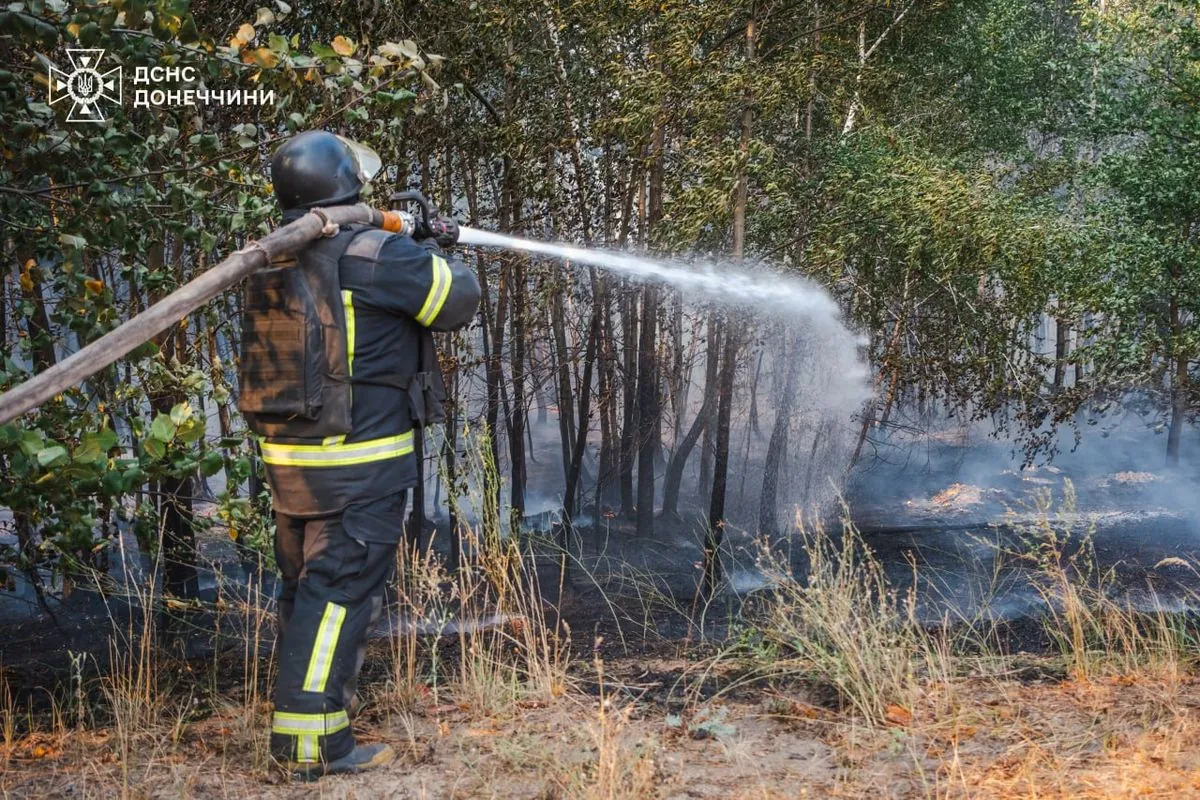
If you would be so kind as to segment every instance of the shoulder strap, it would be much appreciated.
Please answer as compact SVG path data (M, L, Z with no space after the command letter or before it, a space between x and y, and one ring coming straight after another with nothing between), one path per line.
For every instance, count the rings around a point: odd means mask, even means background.
M371 261L378 261L380 253L383 247L394 234L377 228L366 228L356 233L345 252L344 256L361 258Z

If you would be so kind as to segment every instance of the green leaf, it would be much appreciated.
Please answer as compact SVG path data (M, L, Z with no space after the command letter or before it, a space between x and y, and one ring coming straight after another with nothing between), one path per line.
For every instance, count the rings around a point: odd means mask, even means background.
M223 466L223 459L220 453L216 451L209 451L202 457L199 467L202 474L206 476L212 476L220 472Z
M88 434L84 435L72 455L72 461L79 463L93 463L101 460L104 454L100 447L98 437L94 434Z
M33 457L44 447L46 439L39 431L22 431L19 446L24 454L30 457Z
M206 427L203 420L193 418L189 420L184 424L179 426L176 432L176 439L185 444L191 444L203 438Z
M193 416L193 410L189 401L185 401L175 405L170 412L170 420L177 425L181 425Z
M160 413L155 418L151 426L149 433L150 438L161 443L168 443L174 438L175 432L178 426L170 416Z
M55 445L39 450L36 456L38 464L43 467L50 468L64 463L69 459L69 455L65 447L58 445Z
M81 437L80 442L72 456L73 461L83 463L103 462L106 458L108 451L117 443L117 436L111 429L105 428L96 432L87 432Z
M163 458L166 453L166 445L158 439L148 438L143 441L143 448L146 454L156 460Z
M110 470L105 472L101 480L102 489L105 495L112 496L116 496L121 494L126 491L125 476L122 472L115 470Z

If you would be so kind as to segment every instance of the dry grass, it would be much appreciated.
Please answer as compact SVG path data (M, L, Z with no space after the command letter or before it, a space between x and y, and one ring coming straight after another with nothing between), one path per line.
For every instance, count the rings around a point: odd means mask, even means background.
M1101 677L1142 674L1177 682L1194 663L1200 652L1196 638L1181 615L1166 613L1152 587L1148 590L1153 610L1148 613L1133 609L1113 571L1099 569L1093 546L1094 526L1079 514L1073 482L1064 480L1062 496L1058 500L1049 488L1036 490L1030 506L1014 525L1020 533L1021 547L1008 555L1029 564L1034 584L1048 611L1044 627L1060 652L1070 676L1085 681ZM1194 571L1195 567L1179 558L1175 560Z
M821 525L800 527L799 538L808 562L807 575L799 579L772 550L764 545L760 567L773 586L760 629L766 648L755 653L764 660L763 669L774 677L800 676L833 687L847 706L872 725L885 725L904 715L934 687L939 687L942 698L954 684L953 645L943 630L928 630L915 619L915 597L911 593L901 596L889 584L881 565L847 521L840 537L832 537Z
M779 556L764 549L761 565L772 583L738 637L717 647L673 644L631 655L598 641L572 652L568 628L546 611L530 552L495 529L462 530L464 568L451 575L436 556L406 552L397 577L406 625L373 648L369 701L355 725L364 740L398 743L399 763L376 773L300 786L283 783L266 768L265 744L270 708L263 695L269 660L260 655L272 609L257 604L228 610L249 620L239 660L216 681L221 662L214 662L209 685L219 691L203 714L193 713L201 677L164 681L166 660L154 647L155 615L140 614L115 634L110 668L99 679L87 677L82 660L49 712L26 710L0 674L0 726L4 739L0 797L197 797L512 797L605 800L664 797L763 798L1200 797L1200 682L1195 677L1196 641L1182 621L1162 611L1138 614L1112 591L1111 577L1096 573L1084 530L1068 530L1048 497L1041 515L1027 515L1020 550L1009 553L1028 569L1046 602L1045 631L1057 649L1042 656L1013 656L1000 649L994 625L982 618L930 630L917 621L913 597L892 591L878 562L850 527L836 538L817 526L799 532L810 568L804 577L793 575ZM499 524L499 510L474 497L482 518ZM486 619L496 624L449 626L454 622ZM139 598L141 608L154 608L153 595Z

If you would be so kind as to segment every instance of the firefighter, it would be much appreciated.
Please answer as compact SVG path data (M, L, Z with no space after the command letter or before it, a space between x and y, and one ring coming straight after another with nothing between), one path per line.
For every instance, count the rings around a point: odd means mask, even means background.
M441 421L442 384L431 333L464 327L476 313L481 291L473 273L442 251L455 245L458 227L448 219L408 236L362 226L345 227L307 247L290 262L253 276L246 288L238 405L258 438L275 509L275 553L280 572L278 668L271 735L271 754L300 779L362 771L394 759L388 744L356 744L349 727L368 628L381 612L385 585L393 572L409 489L419 481L413 441L425 424ZM271 177L285 223L325 206L352 204L381 164L368 148L324 131L308 131L285 142L272 158Z

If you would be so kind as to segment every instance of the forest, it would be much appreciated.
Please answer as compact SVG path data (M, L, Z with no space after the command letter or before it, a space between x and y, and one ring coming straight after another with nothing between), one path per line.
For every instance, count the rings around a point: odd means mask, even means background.
M580 3L557 1L14 0L0 11L0 393L21 386L281 224L268 168L273 152L296 132L324 128L371 146L385 163L365 200L383 208L391 191L417 190L467 227L666 265L644 274L512 249L458 246L484 297L471 325L436 337L450 418L423 441L423 475L392 600L405 633L382 638L371 722L403 744L409 784L344 784L351 796L677 797L774 797L813 796L1124 796L1200 792L1194 709L1197 416L1200 397L1200 8L1184 0L764 0ZM98 796L259 796L266 771L261 716L270 659L274 521L256 441L236 409L244 295L230 289L134 351L0 429L0 596L0 665L7 793L53 796L91 768ZM986 559L997 586L1015 574L1041 610L1024 618L931 610L936 592L912 554L958 529L997 538ZM85 123L55 81L86 50L119 71L118 88ZM1066 687L1027 729L988 733L977 695L1008 712L1038 701L1038 669ZM585 720L595 730L583 756L543 753L536 732ZM825 754L806 767L750 763L789 737ZM1095 756L1075 739L1094 708L1105 708ZM450 782L467 749L489 766L470 782ZM683 766L708 744L723 746L722 767ZM166 664L187 664L193 679L159 685ZM198 758L224 777L179 776ZM963 575L964 533L944 569ZM107 749L97 768L79 766L79 752ZM196 755L218 728L229 745ZM417 635L417 620L437 618L437 636ZM1032 735L1041 756L1012 755Z

